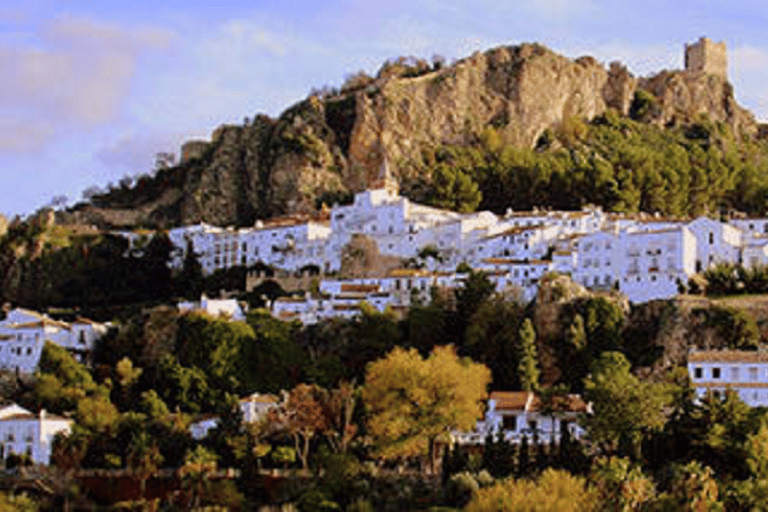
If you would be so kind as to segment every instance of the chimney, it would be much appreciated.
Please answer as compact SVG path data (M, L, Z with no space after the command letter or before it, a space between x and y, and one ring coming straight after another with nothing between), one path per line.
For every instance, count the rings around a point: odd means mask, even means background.
M39 414L39 418L41 421L46 419L47 412L44 408L40 410Z

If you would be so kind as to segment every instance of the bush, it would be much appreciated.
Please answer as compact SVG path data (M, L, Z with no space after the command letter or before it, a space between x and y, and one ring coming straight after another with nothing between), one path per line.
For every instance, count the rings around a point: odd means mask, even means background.
M474 476L468 472L462 472L452 475L449 479L446 486L446 501L450 504L457 507L463 507L471 500L474 494L478 491L480 487Z

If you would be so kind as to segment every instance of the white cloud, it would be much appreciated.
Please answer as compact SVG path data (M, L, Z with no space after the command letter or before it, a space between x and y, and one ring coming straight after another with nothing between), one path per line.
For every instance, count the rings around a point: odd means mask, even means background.
M144 51L167 48L174 36L172 32L149 26L130 29L89 19L66 16L41 25L37 40L0 43L0 69L5 70L0 76L0 115L19 129L15 144L2 144L0 151L20 151L43 144L57 133L74 127L87 128L114 120L119 114L129 94L138 59ZM48 127L41 131L39 126Z
M0 117L0 131L3 135L0 139L0 152L19 153L34 152L38 151L51 141L55 134L54 130L47 124L43 122L21 122L15 119Z

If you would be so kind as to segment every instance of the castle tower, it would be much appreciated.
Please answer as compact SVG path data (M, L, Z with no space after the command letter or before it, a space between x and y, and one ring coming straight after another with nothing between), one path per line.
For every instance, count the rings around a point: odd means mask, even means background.
M396 196L399 194L399 184L397 179L392 172L390 168L386 152L383 152L383 160L378 175L371 184L370 189L385 189L389 195Z
M717 75L727 80L727 51L725 41L715 43L706 37L702 37L695 43L685 44L685 71L692 73L702 73Z

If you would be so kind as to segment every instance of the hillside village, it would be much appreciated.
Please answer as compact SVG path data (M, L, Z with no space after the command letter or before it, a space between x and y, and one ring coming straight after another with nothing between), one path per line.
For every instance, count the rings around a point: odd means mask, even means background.
M722 210L691 215L609 210L593 203L569 210L546 207L498 212L473 208L453 209L419 203L400 192L405 177L393 171L386 151L379 165L366 170L371 179L354 193L317 208L226 226L198 223L154 230L69 224L76 212L45 212L27 223L16 221L0 239L0 261L7 264L3 282L38 287L71 302L39 304L39 294L17 295L38 308L5 303L0 327L0 486L14 507L33 495L42 509L69 510L258 510L332 511L403 510L763 510L768 475L768 216ZM727 81L725 45L705 38L685 46L686 74ZM201 161L210 149L206 142L188 142L182 148L182 166ZM245 276L242 289L208 291L231 271ZM49 279L48 267L61 269L64 278ZM732 306L735 295L750 307Z
M355 304L366 300L382 312L386 307L407 308L415 294L420 301L428 300L433 286L457 288L466 276L456 271L460 264L486 272L498 291L517 290L525 301L533 300L542 277L551 273L569 274L574 281L594 290L618 290L634 303L670 298L687 291L689 280L696 274L720 264L731 264L754 268L768 265L768 218L733 218L724 222L704 216L694 219L677 219L658 216L607 213L590 206L578 212L554 211L509 212L501 217L489 212L462 214L415 204L397 194L397 185L386 169L382 170L384 186L355 194L353 204L329 208L325 220L290 217L259 221L254 228L218 228L202 224L168 230L176 251L173 268L180 269L190 246L207 274L232 267L261 265L296 274L305 272L331 276L340 271L343 249L356 235L373 239L380 253L403 261L421 259L422 269L368 269L367 276L354 279L322 278L318 296L306 299L280 298L272 305L273 315L283 319L300 318L303 323L314 323L321 319L354 314ZM122 232L136 243L143 235Z

